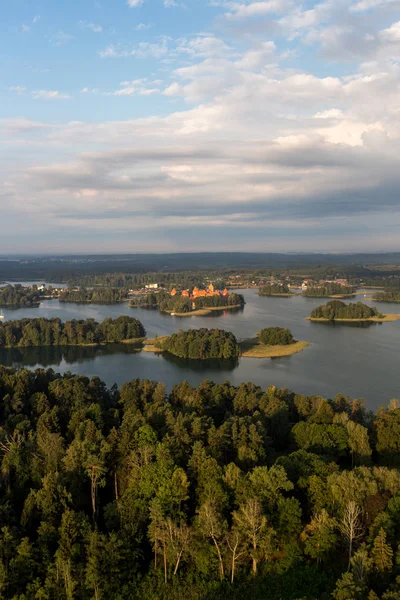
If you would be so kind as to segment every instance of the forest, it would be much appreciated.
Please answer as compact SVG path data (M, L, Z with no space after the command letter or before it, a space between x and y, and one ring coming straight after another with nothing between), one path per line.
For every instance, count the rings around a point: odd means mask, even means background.
M271 296L278 295L276 296L284 295L292 293L288 285L284 284L268 284L270 285L265 285L259 288L259 296Z
M286 328L278 327L269 327L261 330L258 335L258 338L261 343L265 345L289 345L295 342L292 334L290 330Z
M327 283L322 286L310 286L302 292L302 295L306 297L328 297L336 295L348 295L352 294L357 290L353 287L347 286L343 286L339 284L331 283Z
M199 329L193 329L186 331L180 331L173 334L159 344L161 349L181 358L206 360L204 359L224 359L237 358L239 355L239 347L236 339L233 333L218 329L212 329L203 328ZM157 340L155 344L157 347Z
M80 287L77 291L71 288L62 291L59 296L59 302L91 303L106 304L116 304L121 302L127 298L128 290L124 289L110 288L112 287L102 288L87 289L84 287Z
M373 300L381 302L387 302L400 303L400 290L392 289L394 290L386 290L382 292L378 292L374 294L373 299Z
M40 303L40 293L35 285L31 289L18 284L13 285L8 285L0 289L0 307L21 308L34 307L38 307Z
M374 414L366 410L363 402L338 395L332 400L242 382L238 387L205 381L196 388L186 382L176 385L168 395L163 384L139 379L108 390L100 378L57 374L50 370L17 370L0 368L0 595L7 600L230 600L395 600L400 598L400 435L400 401L393 400Z
M39 318L0 322L0 347L10 348L15 347L64 346L73 346L87 344L95 344L119 342L125 340L137 339L145 337L145 331L141 321L128 316L121 316L115 319L107 318L99 324L94 319L74 320L63 322L58 318L47 319Z
M369 307L361 302L351 303L347 305L339 300L333 300L324 305L316 308L311 312L310 317L312 319L325 319L329 320L344 319L361 319L359 320L369 319L375 317L383 317L375 307Z
M221 309L228 306L234 306L243 307L245 302L242 294L230 293L227 297L223 296L199 297L194 300L179 295L173 296L163 291L158 293L151 293L143 297L131 300L130 306L134 307L138 306L152 308L157 308L163 312L187 313L204 308L216 308L221 307Z

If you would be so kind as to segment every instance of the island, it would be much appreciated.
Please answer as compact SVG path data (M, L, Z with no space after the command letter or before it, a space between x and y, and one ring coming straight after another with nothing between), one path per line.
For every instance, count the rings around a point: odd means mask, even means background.
M182 317L189 316L204 316L209 314L213 311L219 311L229 309L242 308L246 302L241 294L229 293L227 289L221 291L214 288L213 284L210 284L207 289L200 289L194 286L193 290L185 289L180 292L173 288L170 293L165 292L151 293L145 297L138 300L131 300L130 307L137 307L156 308L161 312L169 313L174 316Z
M25 308L38 307L40 303L40 293L37 286L25 287L19 284L14 285L8 285L0 289L0 307L17 308Z
M334 321L361 322L375 322L380 323L400 320L400 314L382 314L374 307L369 307L361 302L346 304L339 300L333 300L322 306L315 308L311 313L307 320L313 321L330 322Z
M306 297L317 298L321 297L322 298L326 297L331 298L338 298L338 299L351 297L356 294L356 289L351 286L334 283L327 282L320 285L316 284L312 284L307 286L302 293L302 296Z
M267 327L260 331L255 339L248 339L240 343L241 357L260 358L273 358L289 356L300 352L312 344L304 341L296 341L289 329L280 327Z
M156 338L151 341L155 351L167 352L181 358L197 360L238 358L240 353L239 346L236 338L233 333L218 329L212 329L202 328L200 329L193 329L186 331L179 331L169 336L160 338Z
M400 303L400 290L384 290L386 291L375 293L374 292L373 299L375 301L391 303Z
M166 352L182 358L199 360L235 358L241 357L260 358L273 358L289 356L300 352L310 345L307 341L296 341L289 329L277 327L264 328L254 339L248 339L238 342L233 333L218 329L193 329L186 331L180 331L170 336L159 336L145 341L143 350L147 352L161 353Z
M71 288L61 291L59 298L60 302L86 303L99 304L116 304L126 300L128 294L127 290L116 288L107 288L87 289L84 287L77 289Z
M101 345L111 343L140 343L146 335L145 329L140 321L128 316L121 316L115 319L108 318L100 323L93 319L79 320L74 320L63 322L58 318L47 319L43 318L25 319L4 322L0 322L0 348L54 346L74 346Z
M292 293L290 289L287 284L279 283L271 283L263 286L259 288L258 295L261 296L289 297L295 296L297 294Z

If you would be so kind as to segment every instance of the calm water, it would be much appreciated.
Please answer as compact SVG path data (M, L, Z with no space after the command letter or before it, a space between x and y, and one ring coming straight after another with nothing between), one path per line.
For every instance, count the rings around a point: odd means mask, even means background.
M324 303L322 299L257 297L255 290L241 290L247 301L243 311L215 313L209 317L173 317L144 309L132 309L127 304L107 306L93 305L62 304L55 300L44 301L39 308L12 310L3 309L5 320L26 317L59 317L64 320L75 318L93 318L100 321L106 317L116 317L122 314L134 315L144 323L148 336L169 334L181 328L218 327L234 332L238 339L254 336L261 328L274 325L290 327L296 339L310 341L312 346L291 357L276 359L241 359L237 362L194 363L144 352L138 353L132 348L121 345L103 348L38 348L0 350L0 363L8 366L49 367L61 372L70 371L75 374L98 375L109 385L122 383L134 378L148 378L165 382L168 388L185 379L195 385L206 379L221 382L227 380L236 385L243 381L251 381L265 388L269 385L289 388L298 393L315 394L331 397L340 392L350 396L365 399L369 408L374 409L395 397L400 397L399 357L400 353L400 322L365 327L312 323L304 320L313 308ZM380 311L388 313L400 313L400 304L377 304ZM365 303L371 302L359 296Z

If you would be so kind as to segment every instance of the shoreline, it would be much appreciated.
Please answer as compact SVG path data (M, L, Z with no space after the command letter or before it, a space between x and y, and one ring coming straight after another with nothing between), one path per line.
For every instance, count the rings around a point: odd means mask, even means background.
M138 345L143 344L146 338L131 338L127 339L118 341L108 341L87 343L75 344L44 345L26 346L22 345L4 346L0 346L0 349L11 350L9 349L32 348L67 348L74 347L72 348L85 347L102 347L110 345L120 344L131 345Z
M258 296L261 297L293 297L298 296L301 294L291 293L272 294L264 294L258 293Z
M199 309L185 313L179 313L172 311L173 312L167 311L160 311L161 313L168 314L171 316L183 317L198 316L205 316L209 314L214 311L220 311L229 310L237 308L241 308L242 307L241 303L236 305L233 305L217 307L208 307Z
M311 343L304 341L296 341L292 344L286 345L281 345L273 346L260 344L257 340L248 339L238 343L240 353L238 358L255 358L259 359L266 358L276 358L290 356L301 352L306 348L312 345ZM169 352L155 345L157 341L161 343L166 340L169 336L161 336L158 338L153 338L145 341L141 351L160 354ZM195 360L202 360L200 359L192 359Z
M272 345L264 345L258 342L253 342L250 340L246 340L238 344L241 350L240 358L255 358L259 359L266 358L276 358L290 356L301 352L312 344L305 341L296 341L292 344L271 346Z
M395 322L400 320L400 314L386 314L381 317L373 317L366 319L337 319L315 318L308 317L304 319L312 322L361 322L380 323Z

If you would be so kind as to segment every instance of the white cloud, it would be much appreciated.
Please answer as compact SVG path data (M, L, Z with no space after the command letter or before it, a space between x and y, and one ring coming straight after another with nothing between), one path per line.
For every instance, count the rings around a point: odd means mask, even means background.
M400 0L360 0L350 6L350 12L362 12L379 7L379 6L383 6L391 4L398 4Z
M315 119L342 119L344 116L343 112L339 109L333 108L334 109L330 109L316 113L314 116Z
M17 93L19 95L23 95L26 91L27 88L22 86L11 86L7 89L9 89L9 91Z
M80 21L78 24L82 29L89 29L95 33L101 33L103 30L102 26L91 22L84 21Z
M111 58L130 57L145 58L149 57L156 58L160 58L164 56L168 53L168 44L166 39L162 39L159 43L140 42L136 47L125 47L118 45L111 44L104 50L99 52L99 55L103 58Z
M132 8L139 7L143 5L144 4L144 0L127 0L127 5Z
M40 20L41 17L38 15L36 15L33 19L33 21L31 21L35 24L37 24Z
M32 96L34 99L57 100L66 100L71 98L71 96L67 94L59 92L58 90L34 90L36 91L32 91Z
M400 21L394 23L388 28L381 31L380 34L381 39L382 39L388 42L394 42L392 43L400 42Z
M30 26L26 24L22 24L21 27L21 31L24 33L26 33L30 31L31 30L31 26Z
M151 26L150 24L140 23L136 26L136 30L138 31L142 30L146 30L150 28L151 28Z
M273 14L280 14L292 6L292 0L265 0L267 1L253 2L249 4L233 4L231 12L226 13L226 18L230 20L238 20L263 16Z
M50 43L51 43L55 46L60 46L65 44L70 41L73 37L72 35L60 30L60 31L54 34L53 34L49 37Z

